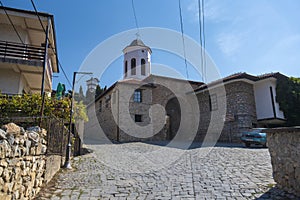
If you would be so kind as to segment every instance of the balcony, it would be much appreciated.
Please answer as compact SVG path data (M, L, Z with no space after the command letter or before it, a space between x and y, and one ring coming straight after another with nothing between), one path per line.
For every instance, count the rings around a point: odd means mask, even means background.
M42 66L44 57L45 51L44 47L31 45L12 42L2 41L0 39L0 57L2 62L13 63L28 65L37 66Z

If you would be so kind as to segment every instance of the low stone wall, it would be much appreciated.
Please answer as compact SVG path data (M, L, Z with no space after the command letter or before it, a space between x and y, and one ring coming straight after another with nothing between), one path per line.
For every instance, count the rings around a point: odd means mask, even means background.
M0 200L21 199L32 199L40 190L43 183L48 182L59 169L61 164L60 156L46 156L47 145L46 138L47 134L45 130L38 127L32 127L25 131L23 128L11 123L3 126L0 130Z
M278 187L289 192L294 193L300 197L300 127L295 128L283 128L269 129L265 132L267 132L267 140L269 151L270 152L273 171L273 175L274 179L277 183Z

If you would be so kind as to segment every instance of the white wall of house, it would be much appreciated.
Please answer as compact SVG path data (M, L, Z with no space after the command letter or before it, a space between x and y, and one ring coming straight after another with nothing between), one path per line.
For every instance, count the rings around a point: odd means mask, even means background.
M7 24L0 24L0 40L5 41L12 42L21 43L21 42L16 33L11 25ZM19 26L15 26L21 38L24 43L30 44L30 41L28 39L28 34L24 29Z
M18 93L21 89L21 93L23 88L19 88L20 85L22 85L20 82L20 73L18 73L10 69L2 69L0 73L0 87L1 93L7 93L12 94Z
M273 93L273 99L275 108L276 118L284 119L284 113L280 110L279 105L276 101L276 79L274 78L268 78L254 83L254 90L256 107L257 119L260 120L264 119L275 118L272 103L272 98L270 88L271 86Z

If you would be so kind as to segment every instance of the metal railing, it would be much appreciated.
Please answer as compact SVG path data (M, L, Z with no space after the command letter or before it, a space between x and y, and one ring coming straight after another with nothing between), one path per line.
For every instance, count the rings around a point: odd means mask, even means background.
M40 46L31 45L27 44L17 43L13 42L3 41L0 40L0 57L5 58L10 58L26 60L41 61L43 61L44 56L45 52L44 47Z

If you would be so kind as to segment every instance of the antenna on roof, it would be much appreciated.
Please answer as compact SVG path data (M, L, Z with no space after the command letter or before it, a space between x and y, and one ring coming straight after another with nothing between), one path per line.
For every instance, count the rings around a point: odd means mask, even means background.
M135 34L137 39L140 39L141 35L140 37L139 31Z

